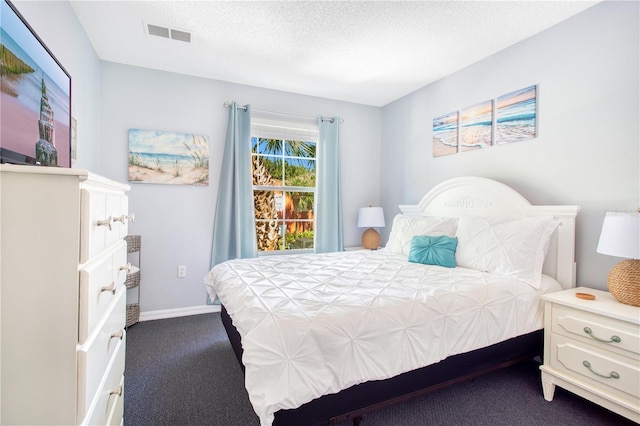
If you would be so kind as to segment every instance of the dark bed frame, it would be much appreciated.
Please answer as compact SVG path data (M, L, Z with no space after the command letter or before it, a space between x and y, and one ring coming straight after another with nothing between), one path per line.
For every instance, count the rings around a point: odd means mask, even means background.
M473 378L542 355L543 347L543 331L539 330L534 332L477 350L449 357L437 363L384 380L361 383L334 394L326 395L311 401L295 409L281 410L275 413L274 426L310 426L333 425L350 420L357 426L365 414L446 386ZM240 335L223 305L221 311L222 321L243 373L242 350Z

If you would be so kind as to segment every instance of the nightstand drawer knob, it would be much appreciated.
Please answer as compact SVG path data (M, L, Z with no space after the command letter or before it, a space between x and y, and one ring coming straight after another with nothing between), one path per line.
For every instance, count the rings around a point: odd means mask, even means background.
M588 335L595 340L606 343L619 343L621 342L621 338L619 336L615 335L611 336L610 340L601 339L593 335L593 334L592 330L588 327L584 327L584 332Z
M604 375L597 372L592 369L589 361L584 360L582 364L594 374L600 377L608 379L611 378L615 379L619 379L620 377L619 373L615 372L616 371L611 371L609 375Z

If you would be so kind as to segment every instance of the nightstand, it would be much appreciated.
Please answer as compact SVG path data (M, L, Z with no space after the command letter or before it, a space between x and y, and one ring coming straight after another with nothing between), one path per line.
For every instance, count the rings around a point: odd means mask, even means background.
M640 308L619 303L609 292L580 287L542 296L545 301L544 335L544 364L540 367L544 398L548 401L552 401L556 385L587 399L636 422L640 423ZM585 300L575 297L578 292L595 295L595 300Z

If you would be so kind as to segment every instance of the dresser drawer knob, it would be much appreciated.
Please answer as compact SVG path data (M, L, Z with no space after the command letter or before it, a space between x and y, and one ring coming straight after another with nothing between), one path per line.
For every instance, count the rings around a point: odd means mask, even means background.
M123 224L127 222L133 222L135 218L135 214L133 213L126 215L124 214L119 217L114 218L113 220L119 222Z
M615 372L616 371L611 371L609 375L604 375L597 372L592 369L589 361L584 360L583 362L583 366L585 366L590 371L594 374L600 377L608 379L611 378L615 379L619 379L620 377L619 373Z
M611 336L610 340L601 339L593 335L593 334L592 330L588 327L584 327L584 332L588 335L595 340L606 343L619 343L621 342L621 338L619 336L615 335Z
M120 338L118 339L122 340L124 335L124 331L123 330L119 330L119 331L112 333L110 337L113 338Z
M109 291L113 293L115 296L116 290L116 286L115 282L112 282L109 286L105 286L101 287L101 292Z
M107 219L97 221L97 226L104 226L111 230L113 229L113 219L110 215Z
M128 275L131 271L132 267L131 263L127 263L126 265L120 267L120 271L126 271L126 272Z
M121 384L118 388L109 391L109 395L115 395L122 396L122 394L123 388Z

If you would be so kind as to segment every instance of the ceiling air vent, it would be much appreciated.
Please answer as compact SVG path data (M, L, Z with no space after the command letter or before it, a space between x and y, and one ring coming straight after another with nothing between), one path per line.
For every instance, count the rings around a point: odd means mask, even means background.
M170 34L171 39L186 42L191 42L191 33L189 32L173 29L170 30L171 36Z
M149 35L190 43L191 41L191 32L181 30L173 29L167 27L156 25L150 24L146 24L145 27Z
M147 27L148 29L148 34L150 35L162 37L167 38L169 38L169 30L168 28L150 24L149 23Z

